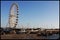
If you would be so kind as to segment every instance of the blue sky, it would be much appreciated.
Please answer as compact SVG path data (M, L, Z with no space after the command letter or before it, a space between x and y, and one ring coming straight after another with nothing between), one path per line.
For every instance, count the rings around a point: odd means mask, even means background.
M21 24L22 26L22 24L27 27L28 23L29 25L29 27L36 27L49 28L58 28L59 26L59 2L57 1L2 1L1 4L1 25L2 27L6 27L6 26L8 23L9 14L10 8L12 4L12 3L16 2L18 4L19 10L19 28ZM52 23L52 27L51 25Z

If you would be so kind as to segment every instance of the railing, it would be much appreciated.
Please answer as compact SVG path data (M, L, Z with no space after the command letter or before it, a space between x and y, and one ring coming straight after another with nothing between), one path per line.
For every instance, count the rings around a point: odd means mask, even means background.
M42 31L40 30L42 29L33 29L33 32L32 30L31 32L32 29L25 29L26 32L21 32L22 29L10 29L10 32L8 28L8 31L3 29L0 29L1 30L1 34L21 34L21 33L25 34L23 33L28 34L38 34L42 35L40 34L44 35L48 35L55 34L59 33L59 29L52 29L54 30L50 29L46 29ZM37 30L37 31L36 32L36 30Z

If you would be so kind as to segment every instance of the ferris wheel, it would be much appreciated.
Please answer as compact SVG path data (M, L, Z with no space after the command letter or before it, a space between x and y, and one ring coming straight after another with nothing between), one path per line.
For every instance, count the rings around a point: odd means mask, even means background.
M18 14L19 16L18 11L18 5L15 3L14 2L11 6L9 14L9 22L8 20L9 24L10 29L11 28L15 28L17 26L18 22Z

